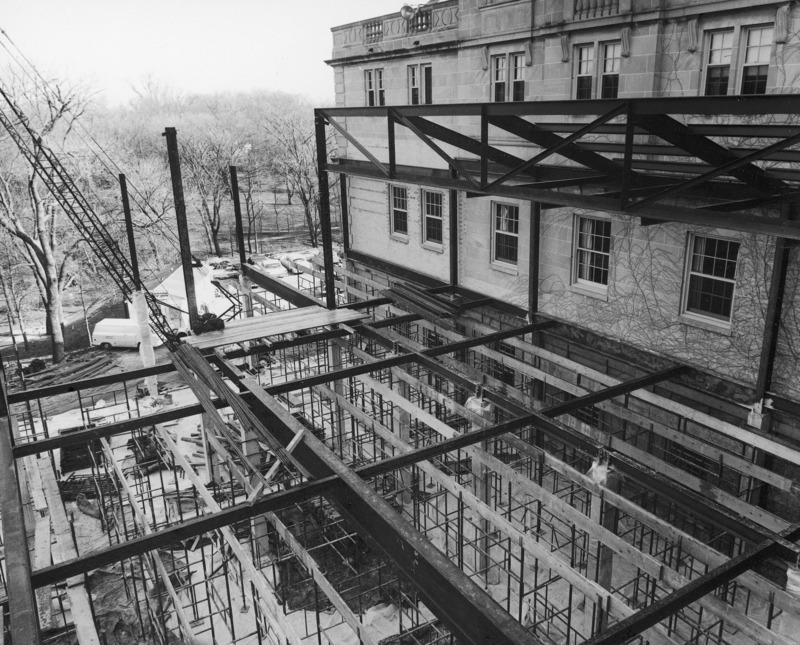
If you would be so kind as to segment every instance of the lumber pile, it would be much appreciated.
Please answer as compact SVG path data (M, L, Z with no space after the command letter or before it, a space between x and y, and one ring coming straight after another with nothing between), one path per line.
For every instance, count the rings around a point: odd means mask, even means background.
M68 356L62 363L53 365L26 378L26 383L29 388L34 387L38 388L68 381L76 381L100 375L115 366L114 360L112 356L95 352L90 352Z

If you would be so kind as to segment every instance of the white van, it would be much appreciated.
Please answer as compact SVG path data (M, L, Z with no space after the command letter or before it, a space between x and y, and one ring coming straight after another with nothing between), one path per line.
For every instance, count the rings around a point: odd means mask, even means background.
M104 349L110 349L111 347L138 348L139 344L139 340L138 329L136 321L131 319L120 319L109 318L101 320L97 323L93 331L91 341L92 346L99 346ZM160 338L156 335L151 333L154 347L159 346L162 342Z

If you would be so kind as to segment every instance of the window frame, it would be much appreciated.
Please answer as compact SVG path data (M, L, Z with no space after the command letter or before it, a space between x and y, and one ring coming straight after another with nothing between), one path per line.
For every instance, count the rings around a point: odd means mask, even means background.
M509 63L508 67L509 75L509 102L524 102L525 98L525 83L524 72L526 65L524 52L511 52L509 55ZM520 98L517 98L518 95L517 90L521 88ZM519 71L519 77L516 76Z
M741 28L740 49L740 56L741 61L738 66L739 76L737 80L737 85L740 95L763 95L767 93L769 77L769 70L772 59L772 55L774 44L774 24L761 24L759 25L748 25ZM749 41L750 34L759 31L770 30L770 41L768 45L766 62L758 62L754 64L747 62L747 55L750 48ZM746 69L755 67L766 67L766 74L763 81L763 91L745 93L744 90ZM758 47L764 47L763 44Z
M433 103L432 98L432 63L419 63L407 66L407 75L408 99L409 105L428 105ZM416 91L416 100L415 97L415 89Z
M401 238L406 242L409 235L409 191L407 187L394 184L390 184L389 193L389 215L390 233L392 236ZM397 227L396 213L404 213L405 217L405 231L399 231ZM404 191L404 197L400 198L405 201L405 208L398 208L395 196L395 191Z
M490 100L493 102L506 102L507 98L508 78L508 54L492 55L490 59L491 81L491 95ZM498 80L498 73L502 71L502 80ZM498 100L498 94L500 94L500 98ZM502 90L499 89L502 84Z
M716 235L706 235L694 233L689 233L687 237L684 273L682 285L681 308L681 316L686 319L697 321L723 329L730 329L732 324L735 309L738 273L739 273L741 244L740 240ZM736 252L734 274L732 278L710 274L694 270L693 266L695 241L699 238L737 245ZM719 282L731 285L732 289L730 298L729 313L727 317L712 312L688 308L692 292L692 276L701 276ZM728 258L723 258L726 262L731 260ZM720 259L715 254L714 259Z
M574 79L573 83L575 100L589 100L595 97L595 85L596 63L595 57L596 43L575 44L574 53ZM592 68L587 72L581 72L581 67L583 63L589 63ZM586 93L586 88L581 86L581 79L588 79L588 95L581 95ZM581 52L587 52L592 56L584 60L581 56Z
M731 86L731 77L734 69L734 53L735 29L731 27L725 28L706 30L704 37L703 63L704 65L702 87L704 96L724 96L729 94ZM715 36L724 36L730 33L730 44L727 64L723 63L712 63L711 60L713 51L712 47ZM728 75L724 93L709 93L709 82L712 80L710 74L712 70L722 69L727 67ZM724 41L723 40L723 47L718 51L725 52Z
M435 246L438 250L442 248L444 243L444 211L445 201L443 192L430 190L422 188L420 197L421 207L422 244ZM430 239L428 236L428 219L438 221L438 225L440 236L440 240ZM431 214L428 211L429 204L427 198L430 196L436 196L439 200L438 207L439 211L439 215ZM436 204L430 204L436 208Z
M571 269L571 285L581 290L586 290L603 295L607 294L608 287L612 280L612 264L611 260L613 245L612 219L598 215L576 214L573 219L573 231ZM602 223L608 227L608 250L585 248L581 246L581 224L583 220ZM606 267L600 267L600 271L605 271L605 283L581 277L581 259L583 254L606 257ZM587 263L586 266L593 270L599 270L596 265ZM597 233L593 230L589 234L594 237Z
M519 250L520 228L520 206L517 204L492 200L491 203L491 263L496 263L506 267L518 267L519 263ZM499 207L506 207L514 210L516 215L516 232L498 230L497 224L498 210ZM513 239L515 244L515 253L516 259L512 261L511 260L498 257L497 249L498 239L498 234Z
M385 106L385 91L383 79L383 68L371 68L364 70L365 88L365 103L367 107L381 106Z
M525 52L514 52L492 55L490 59L490 102L523 102L525 98ZM502 80L498 73L502 71ZM502 62L502 70L499 67Z
M622 45L620 41L616 40L599 43L599 50L602 54L598 68L598 88L599 98L603 98L614 99L618 98L619 90ZM606 80L615 77L613 96L606 96ZM617 62L614 64L615 69L610 72L606 72L606 65L609 60ZM607 55L607 51L610 46L616 49L616 56L609 58Z

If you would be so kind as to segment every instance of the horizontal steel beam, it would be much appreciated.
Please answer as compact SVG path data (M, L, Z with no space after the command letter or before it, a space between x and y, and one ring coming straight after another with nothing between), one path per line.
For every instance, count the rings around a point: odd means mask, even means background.
M479 116L483 113L490 117L516 115L524 116L547 115L566 116L599 116L619 106L625 106L633 115L700 115L717 116L721 115L760 116L771 114L795 115L800 112L800 96L791 94L772 94L760 96L690 97L660 97L656 98L536 101L507 103L471 103L424 105L409 106L405 105L389 106L401 115L410 117ZM385 117L388 107L346 107L317 109L315 112L336 117Z
M268 291L277 295L298 307L313 306L323 306L322 302L296 289L287 283L271 276L257 267L246 264L241 267L243 275L248 279L260 287Z
M398 170L396 176L398 182L415 183L468 192L472 191L477 196L489 197L494 195L545 203L561 207L587 208L632 217L650 218L659 222L677 222L782 237L789 239L800 240L800 223L773 217L726 213L710 211L703 208L690 208L678 205L649 204L634 213L621 208L620 200L598 195L582 194L540 189L523 186L499 186L490 193L472 190L470 184L462 180L441 176L433 172L434 169L418 168L412 171ZM361 162L340 159L338 164L328 166L328 171L363 177L375 178L374 173Z
M610 628L592 638L584 641L583 645L615 645L626 642L680 610L761 563L765 560L776 555L780 550L780 545L772 540L765 540L756 546L727 561L723 564L694 579L686 585L659 599L638 612L615 624ZM800 528L794 526L781 533L781 538L792 541L800 538Z
M616 385L596 391L544 409L540 412L544 415L553 418L597 403L653 385L683 373L688 370L688 366L678 365L648 375L622 382Z

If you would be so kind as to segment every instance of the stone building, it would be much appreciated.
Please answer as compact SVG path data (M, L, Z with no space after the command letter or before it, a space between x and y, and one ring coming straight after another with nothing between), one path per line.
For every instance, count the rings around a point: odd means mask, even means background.
M330 114L383 165L397 164L393 179L371 171L348 170L349 259L354 270L451 283L515 307L519 316L534 312L566 324L589 345L619 344L619 351L645 361L645 353L695 367L703 385L742 405L762 404L768 379L770 404L787 409L800 398L796 366L800 332L797 317L798 250L755 226L725 228L727 212L731 222L792 217L790 200L753 200L741 181L709 181L705 193L665 195L662 215L652 218L606 209L599 196L618 196L621 187L603 185L602 170L609 159L621 169L625 154L624 117L603 118L618 104L651 105L642 99L692 97L692 101L663 103L669 121L638 120L630 172L682 181L773 143L758 126L786 124L781 136L794 135L795 114L781 112L768 96L797 92L800 67L799 15L791 3L607 0L530 1L444 0L399 12L332 29L337 108L420 106L392 119L393 135L377 112ZM485 189L510 168L498 162L503 152L522 160L549 148L536 171L553 181L536 185L530 167L505 183L505 193ZM786 150L755 170L785 182L779 192L796 179L788 168L796 153ZM353 142L339 135L338 157L341 167L370 163ZM531 198L522 188L556 190L567 206ZM551 148L597 118L577 144L567 141L566 156ZM703 101L702 97L748 96L747 110L724 113L737 99ZM776 292L782 293L779 329L774 335L768 310L775 310ZM670 208L703 208L696 217L668 218ZM793 419L776 422L774 430L796 439ZM537 116L514 110L524 102L542 102ZM483 169L480 160L482 143L497 152ZM515 118L536 122L539 138L526 131ZM491 112L482 140L480 103ZM604 158L593 165L580 155L587 151ZM669 132L676 119L693 126ZM652 194L653 185L628 194ZM450 133L439 136L434 127L446 126ZM441 180L450 173L461 185ZM722 124L751 130L716 129ZM457 135L471 138L459 147Z

